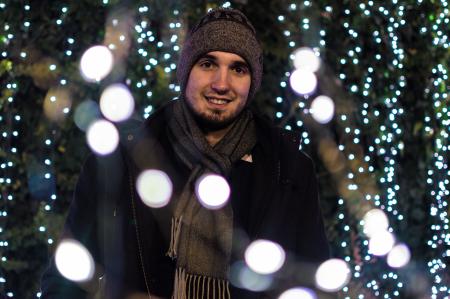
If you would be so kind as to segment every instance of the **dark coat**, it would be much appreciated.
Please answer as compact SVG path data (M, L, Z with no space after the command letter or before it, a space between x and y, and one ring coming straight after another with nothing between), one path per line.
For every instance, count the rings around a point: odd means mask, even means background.
M160 169L168 174L174 185L173 199L180 192L188 173L176 159L166 135L166 114L171 112L173 106L169 104L152 115L143 125L136 129L125 126L121 130L121 147L112 154L102 157L92 155L88 158L80 175L62 236L78 239L89 251L96 262L96 274L94 280L81 285L70 282L59 274L52 260L42 279L42 299L63 298L88 298L98 287L102 288L106 298L124 298L133 293L147 294L147 287L155 295L170 297L172 288L174 263L165 255L169 240L160 232L169 228L161 226L160 218L171 217L169 207L154 209L145 206L138 196L134 186L137 175L144 169ZM235 291L235 298L251 298L274 297L279 290L294 285L308 285L312 283L315 266L330 256L319 206L316 176L311 159L299 150L299 138L297 134L273 127L257 116L257 127L258 141L252 153L256 169L253 184L251 210L244 242L260 239L271 240L281 245L287 253L286 263L273 279L272 293L261 294Z

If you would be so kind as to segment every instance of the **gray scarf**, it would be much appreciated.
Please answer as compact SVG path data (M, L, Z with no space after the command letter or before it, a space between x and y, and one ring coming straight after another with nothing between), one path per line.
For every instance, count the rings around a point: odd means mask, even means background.
M227 278L232 246L233 218L233 211L230 203L217 210L210 210L201 205L195 195L195 182L202 175L208 173L217 173L228 179L233 164L251 151L256 142L256 132L252 112L248 109L244 109L225 136L213 147L207 142L203 133L198 126L184 100L179 100L174 105L173 114L168 124L168 135L175 153L191 172L185 186L173 206L171 241L169 249L167 254L176 260L176 268L173 298L177 299L182 298L230 298L229 287Z

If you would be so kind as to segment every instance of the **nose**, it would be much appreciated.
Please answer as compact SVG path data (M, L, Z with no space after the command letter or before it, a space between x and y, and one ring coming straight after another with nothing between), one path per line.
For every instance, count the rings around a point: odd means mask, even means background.
M216 72L213 79L211 86L212 89L219 94L224 94L228 92L230 88L230 84L229 80L230 80L228 72L229 71L225 68L219 68Z

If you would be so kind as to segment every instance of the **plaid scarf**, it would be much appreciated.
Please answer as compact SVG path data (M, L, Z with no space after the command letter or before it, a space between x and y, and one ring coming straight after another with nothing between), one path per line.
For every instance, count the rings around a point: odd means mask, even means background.
M184 100L177 101L174 105L173 114L168 124L168 136L175 153L191 172L187 181L180 195L174 204L171 231L171 242L167 254L176 260L176 268L173 298L177 299L186 298L230 298L229 285L227 278L232 246L233 218L233 211L230 203L217 210L211 210L202 206L196 197L195 191L195 183L198 178L207 173L217 173L228 179L233 164L251 151L256 142L256 132L252 114L249 109L244 109L225 136L213 147L207 141L203 133L198 126Z

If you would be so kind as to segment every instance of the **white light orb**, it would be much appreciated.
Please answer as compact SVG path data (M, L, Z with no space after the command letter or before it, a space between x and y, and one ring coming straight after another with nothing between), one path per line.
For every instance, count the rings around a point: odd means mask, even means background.
M363 230L366 235L370 237L375 234L381 232L383 232L387 230L389 226L389 222L388 218L384 212L385 211L383 211L379 209L373 209L369 211L368 211L363 218L364 224L364 230Z
M315 276L316 286L320 289L324 291L330 292L334 292L339 290L343 288L349 281L351 276L351 272L349 267L347 263L340 259L329 259L321 264L317 270Z
M219 175L215 174L207 174L199 178L196 183L196 193L199 200L201 204L205 207L209 209L218 209L224 206L227 202L229 198L230 194L230 187L226 179Z
M104 46L98 45L90 48L86 50L82 56L80 63L80 68L82 76L88 81L99 81L108 75L112 69L114 60L113 55L109 49Z
M304 48L300 48L293 53L294 55L294 65L296 69L303 69L312 72L316 72L320 67L321 62L319 57L316 54L311 48L303 47Z
M132 94L126 86L122 84L112 84L105 89L102 94L100 98L100 107L101 111L105 117L112 121L118 122L126 120L130 117L134 110L134 100Z
M274 242L260 239L253 242L248 246L245 252L245 259L246 263L250 269L257 273L262 274L270 274L275 272L279 270L283 265L285 261L285 252L282 247L278 244Z
M80 282L85 281L91 279L94 273L94 262L92 257L88 250L79 242L75 240L71 239L64 239L58 246L55 253L55 263L57 268L61 275L68 279L73 281Z
M290 79L290 84L292 89L297 93L303 95L308 95L314 92L317 86L317 79L316 75L312 72L307 70L301 69L297 69L291 74Z
M150 207L155 208L159 208L163 207L169 203L172 194L173 186L171 181L169 177L165 172L159 170L152 169L143 171L138 177L136 186L138 193L144 203Z
M310 111L312 113L312 117L318 122L324 124L330 122L334 115L335 106L334 103L332 99L326 96L321 95L317 97L313 100L311 104Z
M281 294L278 298L279 299L316 299L317 297L315 293L311 290L307 288L300 287L296 287L287 290Z
M106 155L111 153L115 150L118 145L119 141L119 134L115 126L111 123L105 120L97 120L90 125L87 131L87 141L90 148L96 153L100 155Z
M378 232L370 237L369 244L369 253L379 256L383 256L389 253L389 252L393 247L395 243L395 239L392 233L391 233L387 231L381 231L383 232Z
M411 256L411 254L409 248L404 244L399 244L395 246L394 246L387 256L387 262L390 267L396 268L400 268L405 266L409 263Z

